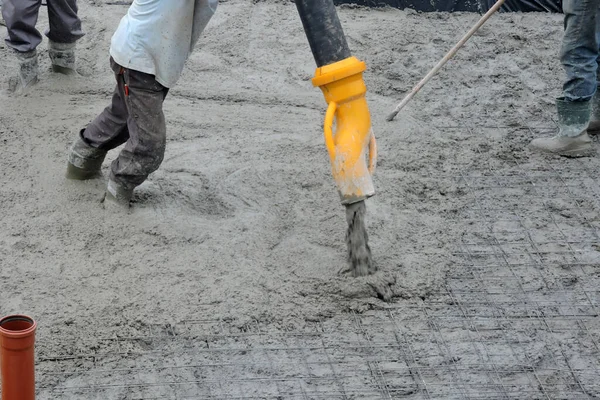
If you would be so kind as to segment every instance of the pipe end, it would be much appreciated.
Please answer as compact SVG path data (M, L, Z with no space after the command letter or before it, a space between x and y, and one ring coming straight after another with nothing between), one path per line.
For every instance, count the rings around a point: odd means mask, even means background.
M5 317L0 320L0 336L4 337L13 338L20 338L28 336L33 334L37 327L37 323L30 317L23 315L11 315L6 317Z

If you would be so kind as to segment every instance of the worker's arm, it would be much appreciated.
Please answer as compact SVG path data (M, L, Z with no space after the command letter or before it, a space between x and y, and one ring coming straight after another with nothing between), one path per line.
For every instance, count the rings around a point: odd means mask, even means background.
M218 0L195 0L194 13L193 26L190 47L190 53L192 52L200 36L215 12L218 4Z

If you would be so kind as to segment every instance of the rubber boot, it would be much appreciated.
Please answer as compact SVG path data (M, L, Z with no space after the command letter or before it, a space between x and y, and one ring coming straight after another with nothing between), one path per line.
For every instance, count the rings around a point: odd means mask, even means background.
M19 67L18 74L9 79L9 92L21 93L38 82L38 72L39 71L37 50L34 50L30 52L16 52L15 50L16 57L19 63Z
M69 152L66 176L67 179L76 180L87 180L97 178L102 176L101 171L101 167L107 153L106 151L89 146L82 137L84 130L81 130L78 137L71 147Z
M583 157L593 155L592 141L587 132L591 111L591 101L581 102L574 102L566 101L563 97L556 100L557 107L559 131L558 135L550 138L541 138L535 139L530 143L531 148L535 150L559 155L569 157Z
M106 191L103 202L105 209L116 209L124 210L129 209L131 200L133 196L133 189L126 188L122 185L111 179L109 179Z
M590 120L588 128L588 134L596 135L600 134L600 88L595 94L591 101L592 101L591 114Z
M50 40L48 53L52 64L52 68L54 72L68 75L72 75L76 74L75 65L75 51L76 43L59 43L51 41Z

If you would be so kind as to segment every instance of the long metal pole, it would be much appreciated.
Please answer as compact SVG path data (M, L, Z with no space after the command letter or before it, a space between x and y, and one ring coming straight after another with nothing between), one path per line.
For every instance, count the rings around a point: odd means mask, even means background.
M391 114L388 114L387 121L392 121L400 111L420 90L458 51L469 39L490 17L493 14L501 7L505 0L498 0L495 4L463 37L438 63L411 91L398 105Z

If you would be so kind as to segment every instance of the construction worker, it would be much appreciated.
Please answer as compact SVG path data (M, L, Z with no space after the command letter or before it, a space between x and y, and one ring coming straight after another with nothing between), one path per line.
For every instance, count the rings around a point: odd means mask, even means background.
M565 29L561 52L561 61L566 72L567 78L564 84L562 96L556 99L558 118L559 131L556 136L549 138L539 138L531 141L531 147L536 150L571 157L590 156L593 152L591 139L588 133L597 134L600 130L600 94L597 89L600 78L600 0L563 0L564 23Z
M85 180L100 176L100 168L108 151L126 143L119 155L112 163L106 191L103 202L105 206L129 207L134 188L146 180L148 176L160 166L164 156L166 140L166 125L163 110L163 102L170 88L174 86L180 77L185 63L217 7L217 0L134 0L127 13L122 19L112 38L110 51L112 68L117 82L111 104L77 136L69 152L67 168L67 179Z
M42 0L3 0L2 13L8 32L7 45L14 50L19 63L18 73L9 82L9 91L21 91L36 83L38 79L38 58L36 49L42 40L42 36L35 27L38 17L38 13L42 4ZM76 0L48 0L47 5L50 25L46 35L49 39L49 54L54 72L66 74L75 74L75 42L84 35L81 28L81 22L77 14Z

